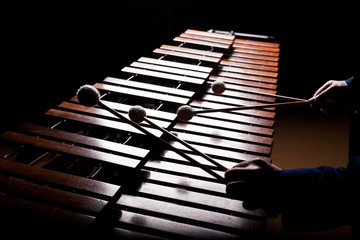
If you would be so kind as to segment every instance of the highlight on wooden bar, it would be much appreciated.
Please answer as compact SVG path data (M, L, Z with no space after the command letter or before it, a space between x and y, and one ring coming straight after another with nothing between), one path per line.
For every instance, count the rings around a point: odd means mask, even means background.
M258 158L269 161L273 141L275 108L249 109L233 112L213 112L196 115L189 121L179 121L176 112L180 106L187 105L196 110L231 108L243 105L275 104L276 98L279 46L273 39L267 40L250 37L236 37L229 32L221 33L209 31L188 29L183 33L143 56L136 56L136 61L119 69L118 76L110 76L92 85L99 91L102 104L125 116L133 106L140 106L146 110L146 121L139 121L139 126L170 145L160 144L147 134L98 105L86 107L80 104L75 96L48 110L37 118L4 133L0 137L1 150L0 169L0 208L7 221L6 226L15 229L26 226L30 232L46 236L47 230L66 235L76 229L78 233L88 237L101 237L136 239L229 239L260 238L265 234L267 213L264 209L251 210L244 208L242 201L231 199L225 193L225 184L204 168L223 178L225 170L242 161ZM198 154L161 131L157 125L179 138L204 155ZM221 94L212 92L211 84L221 80L227 87ZM174 147L205 167L201 167L178 153ZM218 166L204 157L209 156ZM42 226L42 233L37 232L38 226Z

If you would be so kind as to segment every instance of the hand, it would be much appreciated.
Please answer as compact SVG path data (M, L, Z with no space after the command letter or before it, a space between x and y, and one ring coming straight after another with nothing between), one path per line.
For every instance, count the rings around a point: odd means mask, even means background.
M274 165L266 161L259 159L255 159L253 160L245 161L240 163L236 165L231 169L225 172L225 180L227 184L226 189L228 196L244 201L244 204L247 203L254 207L271 208L275 200L276 191L273 190L277 188L276 183L280 175L281 169Z
M349 89L347 83L344 81L340 81L330 80L317 90L312 98L309 99L311 105L314 109L319 111L325 114L333 114L331 113L341 112L345 110L349 104Z

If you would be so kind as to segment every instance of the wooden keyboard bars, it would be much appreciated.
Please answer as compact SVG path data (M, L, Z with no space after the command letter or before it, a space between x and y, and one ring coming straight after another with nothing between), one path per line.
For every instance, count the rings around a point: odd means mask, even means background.
M242 105L261 105L276 104L279 52L279 45L274 39L236 33L232 34L189 29L144 56L138 56L136 61L119 69L118 74L92 84L102 95L100 105L89 107L81 106L75 96L53 107L40 116L4 133L0 137L0 206L3 231L14 234L18 232L44 239L55 234L60 237L75 236L81 238L170 239L228 239L261 238L265 236L267 213L264 209L251 210L244 208L242 201L229 198L226 194L226 186L223 181L224 171L240 162L256 158L271 161L270 157L274 131L275 109L245 109L235 112L210 112L196 115L188 122L179 121L175 113L180 106L189 105L196 111L238 107ZM139 104L146 110L147 120L135 125L125 116L131 107ZM223 81L226 85L226 91L219 95L213 93L209 85L216 81ZM187 143L190 148L167 136L154 125L159 126ZM214 163L190 149L195 149L214 160ZM281 98L286 101L297 100Z

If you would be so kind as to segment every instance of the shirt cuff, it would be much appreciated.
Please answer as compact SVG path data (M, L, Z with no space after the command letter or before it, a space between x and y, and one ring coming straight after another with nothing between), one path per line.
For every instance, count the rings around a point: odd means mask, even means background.
M355 77L353 76L351 77L346 80L345 81L349 87L354 84L354 81Z

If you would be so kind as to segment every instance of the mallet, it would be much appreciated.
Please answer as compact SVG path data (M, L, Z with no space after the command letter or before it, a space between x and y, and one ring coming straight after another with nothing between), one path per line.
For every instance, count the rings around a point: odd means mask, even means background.
M277 99L288 101L298 101L305 100L305 99L290 97L281 95L265 93L259 91L243 90L244 89L240 90L239 91L247 93L259 95L264 96L273 97ZM226 89L226 85L223 81L219 80L215 80L211 85L211 88L214 93L218 95L222 94Z
M255 109L265 108L276 107L284 107L291 106L304 105L308 105L310 101L306 100L300 100L302 101L298 101L279 103L268 104L250 105L246 105L235 107L228 108L210 109L194 110L191 106L187 105L184 105L178 108L177 113L177 117L182 121L188 121L192 119L194 115L205 113L218 112L228 112L240 110Z
M224 182L224 178L206 166L200 163L186 154L182 151L176 148L164 140L156 136L138 124L129 119L125 117L120 113L101 102L100 98L100 94L98 90L94 86L90 85L84 85L78 89L77 93L76 93L78 101L83 105L88 107L96 105L96 104L108 111L117 117L121 120L127 123L141 131L147 135L159 141L166 146L171 150L177 153L181 156L200 167L202 169L222 182ZM135 115L138 116L142 114L136 113ZM139 111L143 113L141 109Z
M167 130L159 126L152 121L148 118L146 116L146 112L144 108L140 106L134 106L130 108L129 112L129 116L131 120L139 124L143 121L144 121L161 131L172 138L176 140L185 146L215 165L220 169L224 171L228 170L227 168L211 158L207 155L201 152L186 142Z

